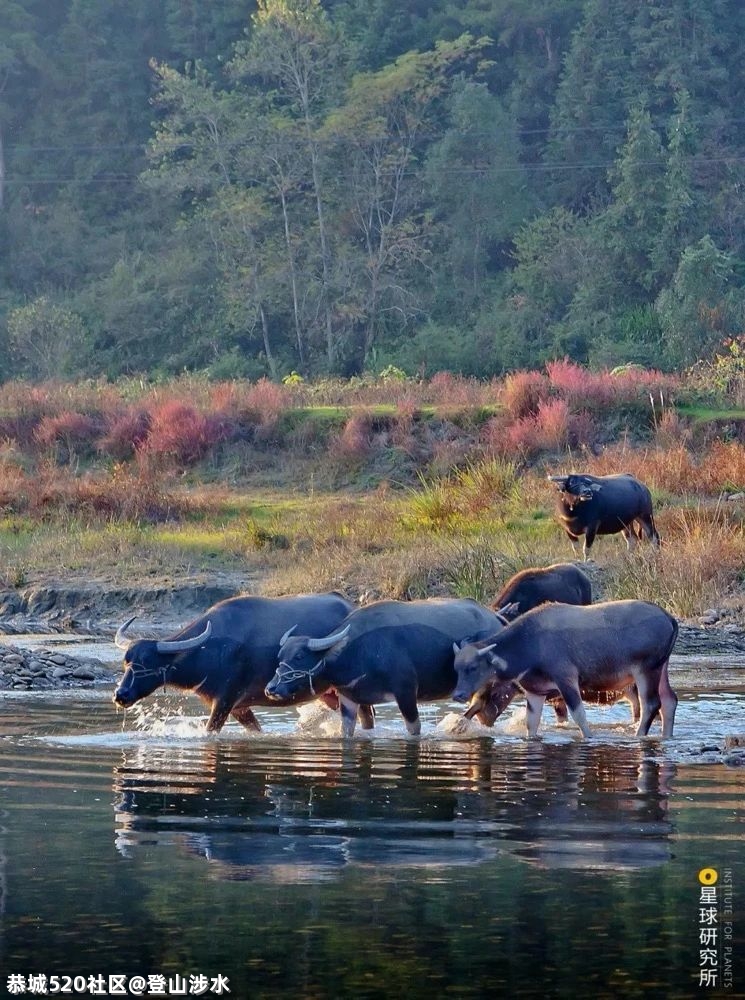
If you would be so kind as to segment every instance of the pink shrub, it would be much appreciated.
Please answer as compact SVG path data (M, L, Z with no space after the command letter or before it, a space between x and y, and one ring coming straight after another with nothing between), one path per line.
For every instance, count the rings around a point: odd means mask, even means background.
M546 366L547 375L551 384L568 403L572 408L589 407L597 409L612 405L617 397L621 384L617 378L606 371L595 373L566 359L548 362Z
M540 401L548 396L549 384L547 379L542 373L534 371L520 371L505 377L501 391L501 402L508 414L515 419L520 419L537 412Z
M571 414L569 420L569 443L571 447L581 447L592 448L597 444L600 434L600 428L594 416L586 410L580 410L579 412Z
M204 457L210 447L225 439L225 429L221 422L208 418L189 405L173 400L169 400L153 408L150 413L150 426L148 434L138 449L138 453L148 458L154 458L182 465L192 464Z
M150 426L150 416L145 410L133 408L110 418L105 434L98 440L97 447L100 452L119 461L131 458L147 436Z
M372 419L369 413L361 412L353 415L348 419L340 434L333 440L330 450L334 456L350 461L362 461L370 454L373 444L373 434Z
M91 452L100 428L99 421L90 415L69 411L53 416L46 416L41 419L34 433L35 440L43 446L59 448L59 457L65 460L74 452Z
M257 411L263 424L274 424L282 412L290 403L288 391L284 387L272 382L266 378L262 378L248 389L245 395L245 404L249 409Z
M556 450L566 447L569 442L570 415L568 402L564 399L551 399L540 402L535 419L536 444L543 450Z

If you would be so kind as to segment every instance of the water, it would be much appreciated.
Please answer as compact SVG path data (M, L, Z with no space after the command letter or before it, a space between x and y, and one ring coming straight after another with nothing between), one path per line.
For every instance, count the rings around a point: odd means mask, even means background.
M380 710L376 731L345 742L333 735L335 721L305 713L300 732L295 710L258 711L265 732L252 736L230 723L217 738L204 735L197 699L155 696L127 715L114 711L109 690L5 696L0 705L0 996L10 974L71 976L152 975L225 977L233 997L554 997L561 998L734 996L745 994L745 769L711 761L726 735L745 732L745 690L727 680L727 690L682 692L674 741L634 739L626 705L587 711L598 736L585 744L570 726L558 727L546 709L542 740L525 741L518 713L491 736L457 740L447 729L455 706L424 706L422 739L408 738L394 708ZM723 921L725 871L734 879L734 962L732 988L724 989L724 942L717 946L718 988L699 986L700 868L720 871L719 919ZM71 980L72 995L89 995L86 979Z

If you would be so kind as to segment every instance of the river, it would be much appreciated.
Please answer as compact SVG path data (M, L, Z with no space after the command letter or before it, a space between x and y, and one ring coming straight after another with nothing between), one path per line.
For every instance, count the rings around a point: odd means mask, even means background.
M547 708L539 740L524 739L519 706L491 732L456 740L450 730L456 705L423 706L423 737L408 738L393 706L380 709L375 732L344 741L335 734L333 719L291 709L257 710L264 732L251 736L231 722L219 736L205 736L198 699L159 694L127 713L116 712L108 688L46 693L6 693L0 700L0 990L14 983L81 995L228 995L243 998L516 997L601 998L734 996L745 993L745 768L722 763L722 741L745 730L745 686L740 664L677 661L672 674L680 699L674 740L635 739L626 705L587 710L596 737L585 743L571 725L558 726ZM701 869L715 869L716 941L705 948ZM718 679L701 686L702 670Z

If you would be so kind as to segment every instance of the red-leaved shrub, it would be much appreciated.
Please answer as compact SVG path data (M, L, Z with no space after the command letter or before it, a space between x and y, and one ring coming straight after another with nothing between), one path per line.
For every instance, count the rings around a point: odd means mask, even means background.
M205 456L209 448L225 439L225 428L222 422L209 419L192 407L175 400L169 400L153 408L150 412L150 427L147 436L138 448L138 453L148 459L154 459L180 465L187 465L195 463Z
M100 423L95 417L77 412L66 411L54 416L46 416L41 419L34 433L34 437L41 446L55 448L58 461L67 461L75 454L90 454L94 449L94 443L100 431Z
M150 428L150 416L145 410L133 408L123 413L120 413L110 418L106 431L97 443L98 451L118 461L130 459L146 438Z
M515 419L520 419L537 412L540 401L548 396L549 386L548 380L542 373L534 371L520 371L505 377L501 391L501 402L508 415Z
M334 438L331 444L330 451L333 456L349 461L361 461L369 455L372 449L374 432L372 415L366 412L359 412L352 415L347 421L339 435Z

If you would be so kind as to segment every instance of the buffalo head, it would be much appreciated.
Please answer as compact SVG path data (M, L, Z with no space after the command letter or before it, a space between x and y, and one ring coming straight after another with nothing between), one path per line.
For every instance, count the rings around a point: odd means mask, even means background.
M129 643L124 635L135 618L131 618L116 631L115 642L116 646L124 650L123 670L124 675L113 696L113 700L117 705L126 708L152 693L158 687L166 682L169 672L177 666L173 659L177 654L197 649L208 639L212 631L211 621L207 621L204 630L198 635L183 639L167 640L152 640L142 639Z
M567 476L548 476L548 480L557 484L557 488L563 499L571 505L577 502L591 500L602 488L602 484L598 483L589 477L577 474L571 474Z
M458 680L452 696L453 700L461 703L468 702L472 697L497 681L501 682L500 671L507 668L506 662L494 651L497 644L487 640L476 643L453 644L454 655L454 667Z
M294 628L290 629L282 636L278 655L279 663L275 673L265 688L265 695L272 700L291 700L299 694L304 693L308 690L313 694L320 694L330 686L323 676L324 657L318 655L329 650L347 636L350 626L348 625L340 631L324 637L293 636Z

